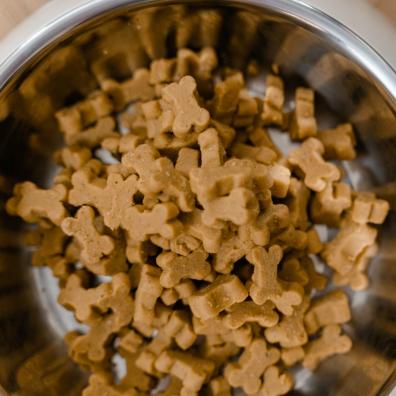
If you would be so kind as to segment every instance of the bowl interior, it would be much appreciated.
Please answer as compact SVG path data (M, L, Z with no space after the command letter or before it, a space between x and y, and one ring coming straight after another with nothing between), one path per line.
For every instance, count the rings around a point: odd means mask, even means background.
M373 58L370 49L324 16L297 3L268 0L258 5L226 1L206 2L189 2L189 6L173 3L160 6L150 6L138 1L118 8L105 1L101 10L93 8L84 16L86 22L55 39L60 31L45 40L39 51L27 62L18 65L18 70L3 86L0 96L0 187L2 209L14 182L31 179L42 186L49 186L56 169L50 154L63 143L52 114L55 110L75 102L98 87L98 80L105 75L120 80L128 78L137 68L146 66L151 59L173 56L178 48L187 46L196 49L210 45L218 50L222 64L243 69L252 58L268 69L273 64L278 64L286 82L290 106L294 89L298 84L308 84L317 91L317 108L319 128L334 127L337 123L348 120L353 122L358 137L359 157L345 165L347 178L356 190L372 190L391 203L392 211L380 234L380 248L370 267L371 284L368 290L351 294L353 319L345 330L354 338L354 348L349 354L327 360L314 375L302 369L296 371L297 385L292 394L311 395L372 395L387 394L395 382L396 332L396 169L396 102L379 76L372 75L368 64L363 64L355 50L355 44L371 55L367 57L369 63ZM30 267L31 253L23 240L30 227L0 211L0 383L7 392L22 395L77 395L87 378L68 358L63 342L63 334L76 326L72 315L56 305L58 286L48 269ZM260 95L265 91L264 79L261 75L248 81L249 89ZM286 152L289 148L281 134L274 133L274 138ZM344 40L338 40L341 30Z

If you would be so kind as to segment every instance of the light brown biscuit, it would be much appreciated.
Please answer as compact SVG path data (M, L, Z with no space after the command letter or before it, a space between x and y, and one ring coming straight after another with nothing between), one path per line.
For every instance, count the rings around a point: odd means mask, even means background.
M90 376L89 382L89 386L84 389L82 396L96 396L100 395L113 396L137 396L140 394L134 389L123 389L113 383L112 379L110 374L106 372L98 372Z
M165 390L158 393L157 392L157 396L174 396L179 395L182 388L182 381L177 378L172 376L169 384Z
M177 160L175 165L175 169L179 172L186 177L188 177L191 170L199 167L199 151L194 149L188 148L181 148L178 154Z
M193 282L189 279L186 279L174 287L170 289L164 289L161 295L161 301L167 306L174 305L177 301L182 300L185 305L188 305L188 299L191 295L195 293L197 289Z
M277 76L269 74L266 78L266 89L264 99L263 110L261 116L262 121L264 125L275 125L282 126L284 122L283 107L284 107L285 99L284 84L281 78Z
M292 388L294 383L292 375L286 371L280 375L280 369L276 366L271 366L265 371L263 379L263 384L259 391L253 395L256 396L277 396L287 394Z
M249 91L246 89L242 89L239 94L239 102L235 113L233 118L232 123L235 128L243 128L248 127L254 123L255 119L259 112L259 105L260 101L254 97L250 95Z
M200 248L202 244L199 240L192 236L186 233L181 233L169 242L169 249L163 249L166 250L170 250L173 252L182 256L186 256L192 253Z
M7 213L14 216L18 215L24 220L31 223L36 223L42 220L48 220L56 225L60 225L62 221L66 218L68 214L64 205L67 195L67 190L65 186L61 184L55 185L52 189L46 190L39 189L33 182L25 182L16 185L13 192L14 196L7 201L6 206Z
M337 289L332 291L320 298L313 300L310 307L305 316L304 321L308 334L314 334L322 327L329 325L346 323L351 319L351 315L347 296L341 289Z
M276 363L280 358L280 353L278 349L274 348L268 348L264 339L254 339L250 345L246 348L240 357L237 362L227 364L224 371L224 375L228 382L234 387L240 387L248 394L253 394L259 391L262 384L261 377L262 375L268 367Z
M200 147L201 157L201 168L220 167L224 161L225 151L217 131L215 128L209 128L201 133L198 138L198 143Z
M236 276L232 275L223 275L217 277L214 282L195 293L188 299L190 307L194 315L202 320L206 320L215 317L222 311L237 303L244 301L248 294L244 286Z
M55 155L57 158L58 162L66 168L73 170L77 170L83 167L92 157L91 151L87 148L82 148L76 147L70 146L72 147L66 147L57 152Z
M260 146L256 147L241 143L235 143L231 148L231 155L237 158L246 159L250 159L266 165L270 165L274 163L277 158L277 153L272 150L272 149L265 146Z
M101 144L102 148L109 151L110 153L118 155L119 154L124 154L134 150L141 144L144 142L141 136L133 134L128 134L126 135L120 135L116 137L112 137L104 139Z
M333 129L319 131L317 136L324 146L325 150L324 157L329 160L335 159L342 160L351 160L355 159L356 155L355 147L356 145L356 140L353 129L351 124L342 124Z
M350 186L344 183L328 183L324 190L315 194L311 206L311 216L313 221L318 224L324 224L333 227L338 227L340 224L342 214L352 205L351 194L351 190Z
M324 161L322 155L324 152L324 148L321 142L314 138L308 138L302 145L291 152L288 157L288 162L299 171L303 174L305 185L312 190L318 192L323 191L326 187L327 183L330 183L339 180L341 175L339 169L333 164Z
M284 363L286 367L291 367L293 366L304 359L305 353L303 347L299 346L301 347L286 348L282 349L281 352L281 359L283 363Z
M212 379L209 383L206 390L205 391L205 396L232 396L232 391L230 386L226 380L226 379L221 376Z
M292 118L290 128L290 137L294 140L303 140L307 138L312 137L317 135L317 125L315 117L314 96L314 91L310 89L306 88L297 88L295 95L295 109Z
M376 198L375 194L370 192L358 192L354 197L350 215L350 218L355 222L359 224L365 224L369 223L376 224L383 224L386 218L389 211L390 206L388 202L384 200Z
M314 371L320 363L325 359L333 355L347 353L352 347L351 339L345 335L341 335L341 327L337 325L329 325L324 328L320 337L310 342L305 349L306 354L302 363L304 367Z
M289 208L290 222L294 227L304 231L308 229L309 225L308 212L307 208L310 198L310 192L308 188L304 185L305 184L292 176L288 191L288 196L286 200L286 204Z
M277 269L282 257L282 251L280 247L275 245L269 248L268 253L263 247L255 247L247 256L248 261L255 266L250 287L249 293L252 299L256 304L260 305L268 301L272 301L275 305L277 309L285 315L292 315L294 307L300 305L302 301L303 291L302 287L296 283L291 283L279 280L277 273Z
M285 198L289 190L291 181L291 173L290 169L282 165L276 163L269 167L269 174L272 179L273 183L271 189L271 193L273 197L280 198Z
M184 138L190 131L202 132L208 125L210 118L209 112L205 109L199 106L196 97L196 83L193 77L189 76L185 76L177 83L173 83L165 87L162 92L163 99L171 105L175 116L173 123L172 130L176 137Z

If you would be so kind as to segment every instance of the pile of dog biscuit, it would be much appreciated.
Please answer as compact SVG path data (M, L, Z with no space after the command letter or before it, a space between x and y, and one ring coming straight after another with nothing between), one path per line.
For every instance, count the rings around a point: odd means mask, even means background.
M30 181L16 185L13 197L7 202L7 211L38 227L27 239L34 246L33 265L50 267L60 286L59 304L74 313L76 319L89 328L85 333L71 332L65 337L71 359L92 374L83 396L124 396L147 395L161 383L163 388L156 395L230 395L236 387L248 395L265 396L283 395L293 388L293 377L287 370L297 364L312 370L331 355L349 352L352 340L342 332L341 325L352 319L347 296L341 286L360 291L368 286L366 271L370 258L376 253L377 225L383 224L389 209L388 203L369 192L355 192L342 179L341 161L352 160L356 157L354 132L350 124L339 125L335 129L319 131L315 117L314 91L301 87L295 91L295 107L291 113L285 113L285 86L276 69L266 77L265 97L257 97L248 92L243 72L219 67L216 50L207 47L198 52L180 48L175 58L154 60L148 69L139 69L126 81L103 79L100 89L81 101L56 113L56 118L67 145L54 156L60 167L51 189L41 189ZM300 144L286 156L273 142L267 129L270 125ZM114 378L112 360L118 354L126 361L126 376ZM324 225L338 230L333 240L322 241L314 225ZM329 279L315 268L320 259L332 271L331 288L325 292ZM249 73L258 73L252 64Z

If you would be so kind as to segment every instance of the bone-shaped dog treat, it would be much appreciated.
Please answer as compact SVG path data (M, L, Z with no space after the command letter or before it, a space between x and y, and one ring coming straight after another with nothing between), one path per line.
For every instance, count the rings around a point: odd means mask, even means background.
M237 225L244 225L254 220L257 216L259 212L259 206L254 192L249 189L243 188L236 188L227 196L218 198L205 204L202 219L205 224L210 227L221 228L222 222L225 221L229 221Z
M283 260L282 264L282 268L279 272L279 277L283 280L290 282L294 282L298 283L303 286L307 285L309 282L309 277L305 269L300 263L300 260L296 257L290 256L292 257L287 257Z
M115 121L113 117L106 117L98 120L98 122L92 127L72 135L66 135L65 138L67 145L75 145L84 147L93 148L100 145L102 141L107 138L117 137L119 133L115 132L116 126Z
M174 119L174 115L172 111L164 105L167 103L159 100L152 100L154 101L147 102L141 105L142 112L144 116L145 120L145 127L147 130L147 136L150 138L155 138L164 134L168 132L171 132Z
M183 215L181 220L183 224L186 233L202 241L203 246L205 251L209 253L214 253L218 252L222 244L222 231L218 229L204 225L202 218L204 212L198 209L194 209L193 213L183 214Z
M320 363L325 359L333 355L347 353L351 349L352 345L351 339L345 335L341 335L341 327L337 325L329 325L324 328L320 337L310 342L305 349L306 354L302 364L306 369L315 370Z
M377 199L374 193L366 192L359 192L354 199L351 210L350 218L355 222L359 224L368 224L366 223L380 224L384 223L390 207L389 203L386 201L381 199Z
M239 94L239 102L235 113L233 119L232 123L235 128L241 128L248 127L254 123L255 118L259 111L259 100L250 95L247 89L242 89Z
M175 169L179 172L184 176L188 178L191 170L199 167L199 151L194 149L188 148L183 148L179 151L175 167Z
M290 219L291 223L294 227L304 231L308 229L309 223L307 209L308 204L310 197L310 192L306 186L302 182L295 178L291 178L289 187L288 196L286 203L289 209Z
M277 158L277 153L271 149L265 146L261 146L257 147L241 143L235 143L231 149L231 154L237 158L242 158L249 159L268 165L273 164Z
M291 174L290 170L286 167L282 165L276 163L269 167L269 174L272 179L273 184L270 190L273 196L279 198L285 198L289 190L290 185L291 181Z
M267 191L272 185L272 181L268 173L268 167L262 164L257 163L251 160L243 159L230 159L222 167L193 169L190 173L190 182L192 191L197 195L199 201L204 204L222 196L229 194L233 190L239 187L246 188L253 190L257 189L261 191Z
M189 316L186 312L180 311L175 311L170 317L167 323L159 329L158 333L153 340L142 349L136 361L137 366L144 371L151 374L157 374L154 365L156 360L163 351L167 350L172 346L173 339L181 349L185 350L191 347L194 343L197 337L197 336L192 329Z
M207 389L206 390L205 396L232 396L231 389L230 385L228 383L224 377L220 376L219 377L213 378L208 385Z
M267 302L262 305L257 305L252 301L244 301L244 302L235 304L228 309L228 312L224 319L224 322L227 327L231 329L236 329L241 327L246 323L250 322L254 322L265 328L275 326L278 322L279 316L274 310L274 304L271 302Z
M102 296L111 293L111 284L106 283L102 284L95 288L86 289L85 284L87 283L86 274L77 272L73 274L67 279L65 287L61 291L58 298L58 302L66 308L74 311L76 318L78 321L87 323L95 317L95 309L97 302L101 300Z
M236 136L236 130L232 127L228 125L212 119L210 123L210 125L214 127L217 130L220 137L222 141L224 148L228 149L232 144Z
M233 116L237 109L239 101L240 92L243 87L244 83L244 79L242 73L236 73L230 76L229 76L223 81L215 85L215 95L210 105L211 113L212 117L218 120L227 124L230 124Z
M244 351L237 362L229 363L224 370L224 376L232 387L240 387L248 394L253 394L258 391L261 385L262 385L261 376L268 367L276 363L280 358L280 353L278 349L274 348L268 348L264 339L254 339L252 342Z
M201 165L203 168L208 167L218 167L222 165L225 152L224 148L220 139L217 131L213 128L209 128L200 134L198 138L198 142L200 147L201 155Z
M268 75L266 79L266 88L264 100L263 109L261 116L262 121L264 125L275 125L282 126L284 122L283 106L285 101L284 84L281 78L277 76L273 75Z
M305 271L308 276L309 280L308 284L305 287L307 293L313 290L311 289L319 290L323 290L327 286L328 280L326 276L321 274L317 272L314 264L312 260L309 256L305 256L300 259L301 266Z
M100 395L113 396L137 396L140 394L134 389L122 389L122 386L117 386L112 383L111 375L103 372L99 372L91 375L89 381L89 386L83 390L82 396L96 396Z
M186 256L193 252L197 250L201 247L201 242L197 239L192 236L185 233L181 233L175 238L170 241L169 245L169 249L173 252L182 256Z
M138 185L140 191L144 194L156 194L163 192L175 198L179 208L183 211L190 212L194 206L194 199L189 184L188 179L175 169L172 161L165 157L159 157L159 153L151 146L146 144L140 146L134 151L125 155L122 160L124 165L133 169L137 172L140 178Z
M333 129L319 131L317 136L324 146L325 150L324 157L329 160L335 159L342 160L353 160L356 156L355 145L356 147L356 139L354 134L353 129L351 124L342 124Z
M155 306L159 297L161 296L162 291L162 287L160 284L161 269L148 265L144 265L141 271L140 280L135 297L135 305L134 322L149 325L153 323L155 312Z
M138 183L136 175L132 175L124 179L121 174L115 173L109 175L107 181L93 177L87 169L82 169L73 175L72 181L73 187L69 194L69 201L73 206L87 205L91 205L95 207L103 217L105 225L114 230L120 226L125 215L126 210L133 205L133 197L137 190Z
M163 99L169 103L172 107L175 115L172 130L175 136L183 138L192 130L199 132L204 130L208 126L210 118L209 112L205 109L199 106L196 97L196 90L197 86L193 77L189 76L186 76L181 79L179 83L173 83L163 88Z
M232 275L223 275L216 278L214 282L198 291L198 292L194 294L188 299L190 307L194 315L203 320L206 320L214 317L224 310L236 303L244 301L248 294L244 286L236 276Z
M255 247L247 256L248 261L254 265L254 270L252 278L252 282L249 293L253 301L259 305L263 304L267 301L272 301L275 305L277 309L285 315L291 315L293 312L293 307L302 303L303 290L301 286L296 283L285 282L279 279L277 275L277 269L282 257L282 249L276 245L269 248L268 253L263 247Z
M284 348L290 348L305 345L308 340L308 336L304 326L304 316L309 306L309 299L305 298L299 307L295 307L293 314L289 316L285 316L279 323L273 327L265 329L265 338L271 343L279 343Z
M304 359L305 353L303 347L295 347L293 348L286 348L282 349L281 354L281 359L283 363L284 363L286 367L291 367L293 366Z
M126 107L131 102L139 100L145 101L152 100L155 96L155 92L154 88L150 83L150 72L146 69L137 69L134 73L132 78L121 83L114 80L107 80L103 81L102 86L103 89L112 100L115 110L119 111Z
M293 225L289 225L289 226L272 237L270 241L270 245L279 245L282 249L287 250L293 249L298 250L305 250L307 247L307 239L308 237L306 232L296 229Z
M313 301L305 316L304 321L308 334L314 334L322 327L329 325L346 323L351 319L351 315L348 302L348 299L345 293L341 289L337 289Z
M341 227L340 231L331 241L326 244L324 249L321 254L326 263L332 268L342 275L347 273L352 270L360 256L366 248L374 244L378 233L376 229L366 224L358 224L351 221L346 221Z
M225 341L219 337L213 336L206 336L203 343L199 345L199 356L204 358L209 359L214 362L217 368L219 368L225 364L227 360L236 355L237 355L240 350L240 348L233 343Z
M184 396L193 395L200 390L204 383L208 381L213 372L215 367L213 362L210 360L200 358L185 352L173 351L163 351L155 363L155 367L158 371L169 374L180 379L183 383L183 387L180 393L180 396Z
M288 159L289 163L300 171L304 176L304 182L308 188L317 192L323 191L326 187L327 183L330 183L339 180L341 175L339 169L333 164L324 161L322 157L324 150L323 144L318 140L314 138L309 138L301 144L301 146L295 149L289 154Z
M182 300L184 304L188 305L187 304L187 300L192 294L196 292L196 287L190 279L186 279L171 289L166 289L162 291L161 298L162 302L167 306L175 304L178 300Z
M14 196L7 201L6 208L8 214L13 215L17 215L27 222L34 223L38 222L42 219L51 221L54 225L60 225L62 221L67 215L67 211L63 203L66 199L67 195L67 190L65 186L61 184L55 185L52 189L46 190L39 189L33 182L25 182L16 185L13 192Z
M257 147L261 147L264 146L269 148L276 152L279 158L281 158L282 154L281 150L277 147L271 138L268 132L265 128L254 126L253 128L249 128L246 132L250 141L253 145Z
M197 250L186 256L179 256L172 252L165 252L157 256L157 264L163 271L160 278L161 285L166 288L171 288L179 284L182 279L204 280L211 272L211 265L207 262L208 254L202 250Z
M263 378L263 384L259 391L253 395L256 396L278 396L287 394L292 388L294 383L293 378L291 374L287 372L280 374L280 369L276 366L270 366L265 372Z
M176 59L157 59L152 62L150 66L150 83L153 85L163 84L166 83L170 83L173 81L175 72L176 64Z
M317 125L315 117L314 96L314 91L310 89L304 88L297 88L295 95L295 110L294 110L290 127L290 135L293 140L302 140L317 135Z
M101 235L95 227L95 211L90 207L84 206L79 209L75 218L67 218L62 221L62 229L67 235L76 237L82 247L81 255L84 260L90 263L94 263L100 260L103 256L108 255L115 249L114 241L109 235Z
M379 245L375 244L368 247L363 251L357 260L352 270L347 273L342 275L337 272L334 273L332 279L335 285L346 285L350 286L352 290L357 291L363 290L367 288L369 284L369 280L367 274L365 273L371 259L377 253Z
M109 151L114 154L124 154L131 151L135 150L142 142L142 137L138 135L130 134L125 135L120 135L116 137L108 138L103 140L101 144L102 148Z
M91 151L87 148L81 148L72 146L64 148L57 153L59 158L59 162L64 166L73 170L77 170L83 167L92 157Z
M311 207L311 215L314 222L318 224L325 224L331 227L335 227L339 226L343 212L351 206L351 190L350 186L344 183L328 183L324 190L315 194Z
M124 327L130 324L132 320L134 312L134 301L130 294L130 282L127 274L121 273L114 276L112 280L110 292L101 296L101 298L95 305L100 311L105 312L109 311L111 312L103 316L99 316L90 321L91 328L88 333L74 338L71 347L77 355L86 356L89 361L96 362L102 362L106 357L106 344L111 336L119 331Z
M106 94L100 91L97 91L90 95L87 99L80 102L71 107L59 110L55 115L59 125L59 129L67 136L75 135L89 126L93 124L102 118L110 115L113 111L113 106Z
M122 222L122 227L127 231L129 238L135 241L142 241L147 240L149 236L158 234L167 239L175 238L181 232L182 224L175 218L178 216L179 210L175 204L168 202L169 203L158 204L154 206L152 210L144 210L143 205L137 205L126 210Z

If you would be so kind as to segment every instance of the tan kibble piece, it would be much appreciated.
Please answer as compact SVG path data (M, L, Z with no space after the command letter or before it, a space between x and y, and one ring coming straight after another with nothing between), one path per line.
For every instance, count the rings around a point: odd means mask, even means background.
M181 280L186 279L203 280L208 277L211 272L211 265L207 262L208 254L202 250L197 250L186 256L180 256L172 252L165 252L157 256L157 264L163 271L160 278L161 285L166 288L171 288L179 284Z
M111 375L107 373L100 372L91 375L89 381L89 386L83 390L82 396L96 396L100 395L107 396L137 396L140 394L134 389L121 389L122 387L117 386L112 383Z
M115 110L119 111L123 109L132 102L139 100L145 101L152 100L155 96L155 92L154 88L150 83L150 72L146 69L137 69L134 73L132 78L121 83L114 80L106 80L102 82L102 87L111 99L114 105Z
M186 279L171 289L164 289L161 295L161 299L164 304L168 306L174 304L181 299L187 305L187 300L190 296L196 292L196 287L190 279Z
M327 286L328 280L326 276L322 274L318 273L312 260L309 256L300 258L300 262L302 267L308 275L309 281L308 285L304 286L308 293L313 289L318 290L323 290Z
M107 355L106 346L110 337L114 334L118 332L124 327L130 324L133 317L134 309L134 301L130 294L130 283L128 275L123 272L114 276L111 283L111 289L109 293L102 296L100 300L96 302L97 308L102 312L109 312L105 315L96 317L90 321L91 328L87 334L81 335L74 338L71 343L71 348L77 356L85 356L90 361L96 363L103 362Z
M79 132L75 134L65 136L66 143L69 145L75 145L84 147L93 148L100 145L102 141L107 138L116 137L119 135L116 131L116 125L115 121L113 117L106 117L98 120L97 124L90 128Z
M182 211L189 212L193 210L194 206L194 197L191 191L188 179L176 170L171 160L165 157L160 157L158 152L151 145L145 144L139 146L136 150L125 155L122 160L124 165L135 170L140 178L138 185L139 190L146 195L158 194L162 192L167 195L174 198Z
M199 167L199 151L194 149L188 148L183 148L179 151L175 167L175 169L183 175L183 176L188 177L191 170Z
M293 314L289 316L285 316L279 323L272 327L265 330L265 338L271 343L279 343L284 348L290 348L305 345L308 340L308 335L305 329L304 322L304 316L309 306L309 299L305 298L301 304L301 305L295 308Z
M176 65L176 59L157 59L152 62L150 66L150 83L153 85L168 83L173 82Z
M308 214L307 207L309 202L310 196L310 192L304 183L293 177L290 181L288 196L286 203L289 209L290 219L291 224L296 228L301 230L306 231L309 226Z
M217 316L222 311L237 303L244 301L248 294L244 286L238 278L234 275L223 275L216 278L216 280L208 286L204 287L194 294L188 299L190 307L194 315L200 319L205 320Z
M270 190L273 196L279 198L285 198L289 190L291 179L291 170L286 167L282 165L274 163L269 169L269 174L273 180L273 184Z
M281 350L281 359L283 363L284 363L286 367L291 367L295 365L297 363L303 360L305 355L304 349L301 347L296 347L292 348L285 348Z
M56 185L48 190L39 189L33 182L25 182L16 185L13 192L14 196L7 201L6 208L8 214L13 215L18 215L24 220L31 223L37 223L42 219L51 221L54 225L60 225L67 215L67 211L63 203L66 201L67 194L67 190L65 186L61 184Z
M303 286L307 285L309 281L308 274L302 266L299 259L295 257L291 256L292 257L287 257L283 260L282 264L282 268L279 272L279 277L283 280L290 282L294 282L298 283Z
M317 136L317 125L315 117L314 96L314 91L310 89L304 88L297 88L295 96L295 110L294 110L290 127L290 135L293 140L303 140L309 137Z
M293 225L289 225L288 227L271 238L270 243L272 245L276 244L282 247L282 249L287 250L293 249L300 250L305 250L307 247L307 233L303 231L296 229Z
M303 366L311 370L315 370L320 363L327 358L333 355L347 353L352 347L351 339L345 335L341 335L341 327L337 325L329 325L324 328L320 337L310 342L305 349L306 354L303 362Z
M180 395L180 392L182 388L182 381L177 378L172 376L169 384L165 390L160 392L155 395L158 396L175 396Z
M93 209L87 206L84 206L79 209L75 218L67 218L62 221L62 229L68 236L73 236L78 240L82 247L81 255L84 260L90 263L94 263L100 260L104 256L109 255L115 248L114 240L109 235L101 235L95 227L95 213Z
M161 295L163 289L160 282L161 269L148 265L144 265L141 271L139 284L135 296L135 305L134 322L149 325L153 324L155 313L155 308L157 301Z
M244 159L249 159L268 165L273 164L277 158L277 153L271 149L267 147L263 146L256 147L241 143L235 143L231 149L231 154L236 157L241 159L246 158Z
M181 79L179 83L173 83L165 87L162 92L163 94L163 99L169 103L172 107L175 115L172 130L175 136L183 138L192 130L199 132L204 130L208 126L210 118L209 112L205 109L199 106L196 97L196 83L193 77L189 76L186 76Z
M55 116L58 122L60 130L68 137L77 134L100 119L110 115L113 111L113 106L110 100L105 93L98 91L92 94L86 99L76 104L71 107L60 110L55 114Z
M132 207L133 203L133 197L137 190L138 183L136 175L129 176L124 179L122 175L118 173L113 173L109 175L107 180L95 177L90 170L85 168L75 173L72 178L73 187L69 194L69 203L75 206L87 205L91 205L95 207L103 217L105 225L114 230L119 228L128 208Z
M213 228L208 226L203 223L203 211L198 209L194 209L192 213L185 214L182 219L182 222L186 233L201 241L203 245L205 251L209 253L214 253L218 252L221 246L222 242L222 233L220 229Z
M82 148L76 147L70 146L72 147L66 147L59 151L59 159L62 165L73 170L77 170L83 167L92 157L91 151L87 148Z
M186 233L181 233L169 242L169 248L163 250L170 250L175 253L182 256L186 256L193 252L197 250L201 247L201 242L194 237Z
M247 134L249 139L254 146L259 147L265 146L271 149L278 154L278 158L282 158L282 153L280 149L275 144L271 138L266 128L258 127L254 126L253 128L249 129L248 128L246 132Z
M169 202L168 203L158 204L154 206L152 210L145 210L143 205L137 205L126 210L122 222L122 227L127 231L129 238L135 241L143 241L148 240L149 236L158 234L167 239L175 238L180 232L182 227L181 222L175 219L179 213L178 207L174 204Z
M368 192L359 192L354 199L351 210L350 218L355 222L359 224L365 224L369 223L378 224L383 224L389 211L390 206L388 202L381 199L377 199L374 193Z
M282 258L282 250L279 246L275 245L269 248L268 253L263 247L255 247L247 256L248 261L255 266L252 278L252 282L249 293L253 301L259 305L263 304L267 301L272 301L275 305L277 309L285 315L291 315L293 312L293 307L300 305L302 301L303 291L302 287L296 283L285 282L279 279L277 273L279 264Z
M222 367L230 358L235 356L239 353L240 349L235 343L225 341L221 337L213 336L206 336L203 343L199 345L199 352L200 356L209 359L214 362L217 368Z
M310 138L303 142L301 146L293 150L289 155L288 160L290 164L298 169L304 176L304 182L308 188L317 192L323 191L326 187L327 184L338 180L341 175L339 169L334 165L323 160L322 155L324 152L324 148L321 142L314 138Z
M308 240L307 245L307 253L310 254L319 254L322 250L324 246L320 238L318 231L313 227L307 231L307 236Z
M274 348L268 348L264 339L254 339L252 342L244 351L237 362L229 363L224 370L224 376L232 387L240 387L248 394L253 394L258 391L262 384L261 377L265 370L270 366L276 363L280 358L280 353L278 349Z
M312 202L311 211L311 216L313 221L318 224L324 224L333 227L339 226L342 214L352 205L351 193L351 189L349 185L344 183L328 183L324 190L316 193Z
M217 344L223 344L227 342L237 345L239 347L245 347L249 345L252 339L252 329L250 325L245 325L237 329L232 330L225 326L223 318L219 316L214 317L207 320L203 321L195 316L193 316L193 324L194 332L199 335L204 335L208 338L211 338L212 343L214 344L213 338L217 340Z
M225 155L225 151L216 129L214 128L209 128L201 133L198 138L198 143L200 147L201 157L201 167L205 168L216 167L220 167L223 163L223 159Z
M255 118L259 111L259 100L250 95L247 89L242 89L239 94L239 101L232 123L235 128L241 128L248 127L254 123Z
M333 273L332 279L334 284L342 286L349 285L353 291L360 291L365 289L369 286L369 281L368 277L366 273L367 268L372 257L377 253L378 249L378 245L374 244L366 248L361 254L357 260L353 268L348 273L344 274L340 274L337 272Z
M230 124L233 116L237 109L239 101L240 91L242 90L244 83L244 79L242 73L236 73L229 76L223 81L215 85L215 95L210 105L212 117L218 120L227 124Z
M329 325L346 323L351 319L351 315L347 296L341 289L337 289L313 301L305 316L304 321L308 334L314 334L322 327Z
M154 100L142 104L141 107L143 115L144 115L145 123L144 127L147 129L147 136L150 138L155 138L159 136L164 133L171 132L174 119L174 115L172 111L168 108L164 108L164 102L158 100Z
M287 372L280 374L280 369L276 366L270 366L265 372L263 378L263 385L258 392L253 395L256 396L278 396L287 394L292 388L294 383L293 378L291 374Z
M366 224L358 224L351 221L348 221L342 225L340 231L331 241L326 244L324 249L321 254L322 257L329 266L342 275L346 274L352 270L360 256L366 248L373 245L377 237L378 231L374 228Z
M263 125L275 125L282 126L284 122L283 108L285 101L284 83L280 77L272 75L268 75L266 79L266 90L264 100L263 111L261 117Z
M355 159L356 155L355 147L356 145L356 140L353 129L351 124L342 124L333 129L331 129L318 132L318 139L324 144L325 150L324 157L329 160L335 159L342 160L351 160Z
M244 301L244 302L235 304L228 309L228 312L224 319L225 326L231 329L237 329L249 322L253 322L258 323L262 328L271 327L277 324L279 318L278 314L274 310L274 304L271 302L267 302L262 305L257 305L252 301Z
M155 367L158 371L169 374L180 379L182 381L183 387L180 393L180 396L184 396L193 395L201 389L204 383L208 381L213 372L215 367L213 362L207 359L203 359L184 352L172 351L164 351L155 362Z
M205 396L232 396L232 391L230 386L225 378L221 376L215 378L213 378L208 385L206 391Z
M236 136L236 130L232 127L228 125L212 119L210 123L210 125L214 127L217 130L220 137L222 141L224 147L227 149L230 147L234 140Z
M113 154L124 154L131 151L135 150L142 142L141 136L132 134L128 134L126 135L120 135L116 137L112 137L104 139L101 144L102 148L109 151Z

